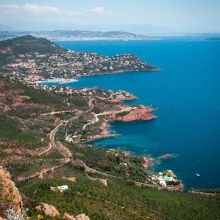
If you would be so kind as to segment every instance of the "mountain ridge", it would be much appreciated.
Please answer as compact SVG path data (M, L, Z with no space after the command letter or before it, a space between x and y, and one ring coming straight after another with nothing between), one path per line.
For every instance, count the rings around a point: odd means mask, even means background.
M145 34L138 34L130 32L122 31L101 31L81 30L54 30L52 31L0 31L0 39L5 41L8 37L9 38L17 37L25 35L32 35L36 37L43 37L52 40L143 40L154 39Z

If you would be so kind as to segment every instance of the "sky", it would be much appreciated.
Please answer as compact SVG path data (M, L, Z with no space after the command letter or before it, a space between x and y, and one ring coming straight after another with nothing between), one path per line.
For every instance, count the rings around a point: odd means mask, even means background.
M170 32L174 31L178 32L220 32L220 0L0 0L0 29L33 30L40 30L69 29L114 30L122 30L136 32Z

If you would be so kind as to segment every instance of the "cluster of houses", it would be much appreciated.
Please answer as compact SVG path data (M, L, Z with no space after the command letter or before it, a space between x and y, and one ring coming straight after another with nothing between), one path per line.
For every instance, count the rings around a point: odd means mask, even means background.
M87 75L91 75L97 73L111 72L118 71L127 71L131 70L135 71L147 69L147 64L139 60L136 56L128 54L118 55L111 57L99 55L100 54L89 52L80 52L68 51L68 52L52 54L40 54L37 52L32 52L23 54L13 55L10 56L7 63L3 64L0 69L0 72L7 72L12 74L21 76L36 75L40 76L44 78L61 77L67 78L68 77L77 77Z
M107 99L109 100L116 99L125 100L131 98L129 97L134 97L131 93L121 90L114 91L112 90L104 90L97 88L89 88L75 89L71 87L70 87L50 86L37 84L32 84L30 85L36 89L53 92L53 93L57 93L69 95L75 95L79 96L88 97L97 96L103 99Z
M153 180L158 183L163 187L173 190L181 190L183 189L183 185L182 183L177 177L172 170L168 170L164 172L160 172L156 174L155 173L152 177L152 181Z

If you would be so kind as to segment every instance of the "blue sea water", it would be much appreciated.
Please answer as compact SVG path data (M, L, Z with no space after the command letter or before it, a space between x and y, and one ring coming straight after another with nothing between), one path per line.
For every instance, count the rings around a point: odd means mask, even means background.
M161 72L139 72L110 75L94 76L82 78L76 83L66 84L66 86L71 86L76 88L85 87L100 87L106 89L121 89L129 91L140 98L130 104L138 104L152 105L159 108L155 113L159 118L151 121L144 121L124 123L118 122L112 124L111 130L122 135L116 137L97 141L94 143L106 148L119 148L140 155L150 154L156 158L161 155L168 153L176 154L176 157L158 162L152 169L155 171L161 171L167 169L172 169L184 182L186 188L209 188L220 187L220 41L215 41L195 40L188 38L174 38L155 41L101 41L67 42L57 42L62 46L69 49L81 51L93 51L107 55L113 55L121 53L133 53L137 55L145 61L158 66L161 68ZM200 173L200 177L195 176L196 173Z

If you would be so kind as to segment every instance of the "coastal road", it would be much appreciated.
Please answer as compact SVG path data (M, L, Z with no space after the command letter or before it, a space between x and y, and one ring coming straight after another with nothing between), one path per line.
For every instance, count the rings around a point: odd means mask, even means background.
M92 120L88 123L84 125L82 130L85 130L87 126L94 124L99 122L99 116L109 115L122 113L126 112L130 112L132 110L137 108L135 107L126 107L126 108L116 111L108 111L97 114L96 114L93 112L92 112L94 116L94 119Z

